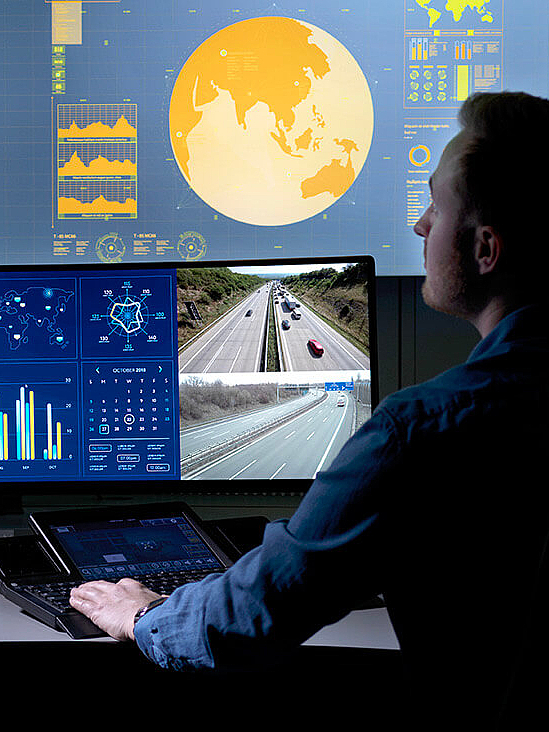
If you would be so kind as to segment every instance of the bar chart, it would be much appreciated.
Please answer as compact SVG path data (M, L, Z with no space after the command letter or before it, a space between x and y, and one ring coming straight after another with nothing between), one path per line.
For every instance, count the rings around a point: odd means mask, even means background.
M44 371L32 365L18 364L16 369L9 369L4 366L0 367L0 474L6 477L44 477L53 474L76 475L78 470L78 442L77 377L75 366L59 364L47 370L46 379Z

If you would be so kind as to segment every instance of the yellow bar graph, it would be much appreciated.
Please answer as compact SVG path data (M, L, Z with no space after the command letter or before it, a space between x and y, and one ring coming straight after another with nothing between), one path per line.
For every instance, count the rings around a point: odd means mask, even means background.
M57 421L56 426L56 459L60 460L61 458L61 423Z
M468 97L469 83L469 65L457 65L457 74L456 97L458 101L464 101Z

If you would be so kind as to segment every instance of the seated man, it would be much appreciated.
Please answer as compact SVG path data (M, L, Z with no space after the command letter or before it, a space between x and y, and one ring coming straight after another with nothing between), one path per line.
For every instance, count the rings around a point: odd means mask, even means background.
M549 342L545 280L549 248L541 215L546 205L549 162L549 101L520 93L476 94L465 102L460 112L461 131L446 147L431 180L432 202L414 228L423 241L426 275L422 293L428 306L470 321L482 338L466 362L423 384L402 390L384 400L325 472L319 474L292 518L268 524L262 544L244 556L228 572L180 588L165 600L132 581L88 583L73 591L71 603L117 639L132 639L153 662L171 668L228 668L282 654L361 605L375 593L383 593L409 675L411 693L423 725L435 729L496 729L532 628L532 615L548 529L548 493L543 480L544 454L549 438Z

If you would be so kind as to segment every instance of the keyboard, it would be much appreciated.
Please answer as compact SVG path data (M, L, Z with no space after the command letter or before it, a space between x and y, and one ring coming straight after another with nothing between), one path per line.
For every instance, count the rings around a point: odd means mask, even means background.
M0 592L27 613L50 627L64 632L74 639L101 637L107 635L89 619L71 606L69 600L71 589L83 583L81 579L63 579L51 578L40 582L16 581L0 581ZM156 572L152 574L141 574L133 578L159 594L168 595L183 584L199 581L208 575L225 571L219 568L211 569Z
M72 610L69 600L71 590L83 582L79 582L63 580L36 584L32 584L11 582L11 588L15 591L23 590L31 596L38 598L44 603L51 605L57 611L64 612ZM140 575L137 580L154 592L164 595L169 595L178 587L186 583L199 581L216 570L183 570L179 572L171 572Z

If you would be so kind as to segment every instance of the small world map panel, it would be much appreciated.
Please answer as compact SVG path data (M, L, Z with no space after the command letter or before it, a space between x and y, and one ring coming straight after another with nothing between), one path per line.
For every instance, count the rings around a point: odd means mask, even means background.
M13 271L0 279L0 480L143 479L179 477L179 407L178 403L176 289L175 270L130 270L102 271L56 270Z
M338 3L322 0L280 3L176 0L4 0L0 5L0 264L236 260L301 256L373 255L379 275L423 275L423 245L412 228L430 201L428 182L445 145L457 131L456 113L470 93L516 89L545 96L549 95L549 46L547 39L549 4L546 0L355 0ZM122 324L132 305L120 300L116 306ZM97 308L94 338L101 335L102 311ZM143 310L151 311L154 295L142 300Z

